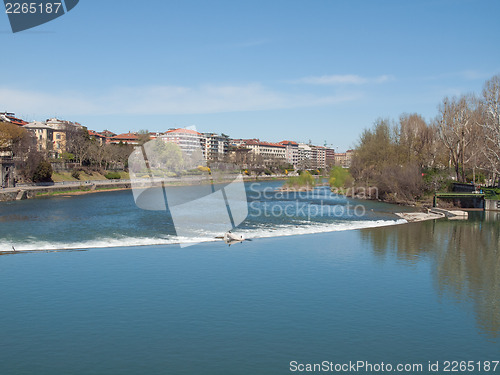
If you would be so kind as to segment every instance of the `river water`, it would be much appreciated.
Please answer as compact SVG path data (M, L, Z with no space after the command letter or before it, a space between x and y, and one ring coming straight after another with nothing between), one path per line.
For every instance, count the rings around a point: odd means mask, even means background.
M500 361L500 229L498 214L473 212L467 221L438 220L404 225L393 213L403 208L375 202L364 202L364 215L349 214L345 206L361 204L341 197L289 196L256 193L280 185L279 181L248 187L250 215L237 231L253 240L229 246L209 233L196 240L205 241L182 249L167 213L137 210L129 190L70 197L58 197L0 204L0 244L8 251L11 245L22 251L0 255L0 296L2 316L0 323L0 374L285 374L325 361L337 365L364 360L367 364L422 365L404 373L429 373L429 362L438 365L441 374L449 361L472 361L470 370L458 373L478 374L487 362ZM309 207L335 207L311 211L297 206L297 201Z

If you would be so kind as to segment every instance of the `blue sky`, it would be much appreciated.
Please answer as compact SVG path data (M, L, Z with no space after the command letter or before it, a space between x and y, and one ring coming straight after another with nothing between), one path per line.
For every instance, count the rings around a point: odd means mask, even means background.
M94 130L110 129L116 132L135 130L165 131L169 128L195 125L199 131L223 132L237 138L255 137L270 141L289 139L331 145L341 151L354 145L363 129L370 127L378 117L398 118L400 114L418 112L430 121L437 113L437 107L443 97L481 91L485 80L500 72L500 1L435 0L431 1L292 1L177 1L151 0L146 2L81 0L79 5L66 15L34 29L12 34L6 14L0 15L0 37L2 48L0 92L0 111L11 111L29 120L42 120L52 117L78 121Z

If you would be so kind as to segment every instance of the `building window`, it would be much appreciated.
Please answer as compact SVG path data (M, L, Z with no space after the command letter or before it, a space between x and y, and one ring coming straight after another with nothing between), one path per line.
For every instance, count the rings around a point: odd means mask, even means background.
M57 134L56 137L57 140L60 140L61 139L61 135L59 134Z

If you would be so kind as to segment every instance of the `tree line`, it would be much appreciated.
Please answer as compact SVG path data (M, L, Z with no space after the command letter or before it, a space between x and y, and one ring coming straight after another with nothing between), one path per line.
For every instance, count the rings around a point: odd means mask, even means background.
M364 131L360 136L352 161L351 172L358 184L376 186L383 199L397 201L412 201L426 193L444 189L451 180L464 183L468 182L493 185L500 183L500 75L496 75L487 81L480 95L470 94L454 97L445 97L438 107L438 115L428 122L420 114L402 114L397 121L383 118L376 120L372 128Z

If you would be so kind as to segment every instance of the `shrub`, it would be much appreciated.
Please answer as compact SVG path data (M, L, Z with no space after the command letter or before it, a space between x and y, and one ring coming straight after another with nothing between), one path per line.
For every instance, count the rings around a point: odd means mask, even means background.
M295 176L289 177L287 181L285 182L285 186L290 187L298 188L301 187L312 187L314 186L316 182L314 178L308 171L303 171L299 176Z
M343 188L353 183L353 179L349 171L346 169L339 166L336 166L331 169L330 174L329 183L332 188Z
M388 165L376 176L374 180L381 196L387 200L395 202L411 202L422 196L424 189L421 172L419 167L415 165L408 165L404 166L394 165Z
M32 177L32 181L36 183L43 182L53 182L52 180L52 176L53 170L51 165L50 162L46 161L47 160L42 160L36 167Z
M438 191L452 191L452 186L453 180L451 180L450 175L448 170L442 170L434 168L430 168L423 171L423 177L424 191L432 193Z
M475 183L477 183L484 184L486 180L486 177L482 172L478 171L480 172L476 172L475 177L473 173L469 173L466 177L466 180L472 182L470 183L474 183L474 176L475 178Z
M499 200L500 200L500 188L484 188L483 191L485 195L486 199Z
M201 165L197 167L197 170L201 172L205 172L210 173L211 171L211 169L207 166L201 166Z
M72 177L76 179L79 179L80 178L80 174L81 172L79 170L75 169L74 168L71 174Z
M121 176L119 172L108 172L105 176L105 178L110 179L121 179Z
M71 153L67 152L61 154L61 158L67 161L71 162L75 160L75 155Z

